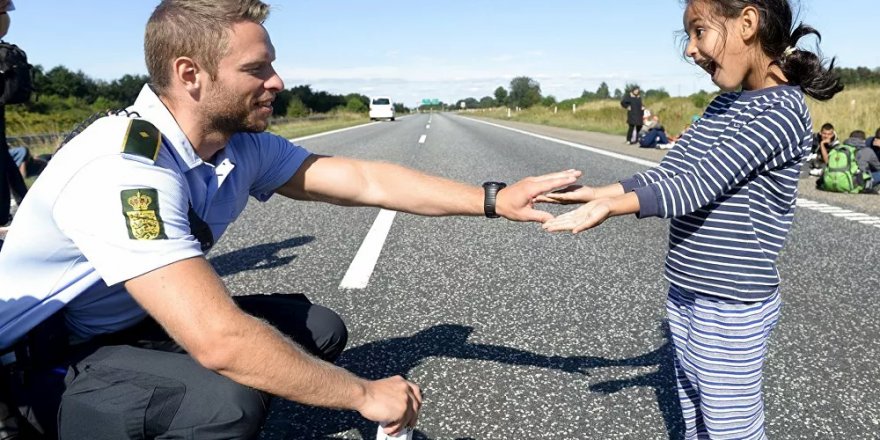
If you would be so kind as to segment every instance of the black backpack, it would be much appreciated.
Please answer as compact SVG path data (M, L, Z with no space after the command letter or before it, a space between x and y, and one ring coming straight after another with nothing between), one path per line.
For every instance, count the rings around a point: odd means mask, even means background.
M26 53L16 45L0 40L0 81L2 81L2 85L0 85L0 104L4 105L9 104L17 104L27 102L30 98L33 91L33 66L28 63Z

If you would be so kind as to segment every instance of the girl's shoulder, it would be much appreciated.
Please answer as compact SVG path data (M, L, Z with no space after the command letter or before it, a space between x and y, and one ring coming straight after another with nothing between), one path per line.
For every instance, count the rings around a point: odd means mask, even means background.
M758 90L729 92L718 95L709 105L706 111L707 114L737 113L747 113L755 115L774 109L786 109L795 114L808 114L808 109L804 94L798 86L781 85Z

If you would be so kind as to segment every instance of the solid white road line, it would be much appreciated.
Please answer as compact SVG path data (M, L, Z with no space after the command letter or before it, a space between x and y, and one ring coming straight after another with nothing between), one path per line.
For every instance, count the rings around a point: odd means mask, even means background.
M650 167L658 166L657 162L650 161L604 150L594 147L562 140L509 127L480 120L464 117L468 120L519 133L537 138L610 157ZM799 207L833 215L833 216L860 223L880 228L880 218L873 216L801 198L798 198L797 205Z
M396 212L382 209L377 217L355 256L339 286L340 289L362 289L366 287L369 281L376 263L379 257L385 241L393 222Z
M424 144L426 140L427 135L423 134L420 138L418 142L420 144Z
M379 121L377 121L368 123L350 127L319 133L307 136L296 138L287 139L292 142L297 142L310 139L351 130L365 127L380 123Z

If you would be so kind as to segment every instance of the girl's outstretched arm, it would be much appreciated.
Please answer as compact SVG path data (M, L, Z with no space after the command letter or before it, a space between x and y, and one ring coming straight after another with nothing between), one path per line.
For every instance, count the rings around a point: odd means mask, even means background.
M544 223L542 228L550 232L569 231L576 233L598 226L611 216L638 213L640 208L638 197L634 192L630 192L611 197L596 199L584 205L577 209L556 217Z
M600 199L613 197L624 194L624 188L619 182L601 187L595 187L576 185L572 185L562 189L536 197L533 202L540 203L570 204L577 203L584 203Z

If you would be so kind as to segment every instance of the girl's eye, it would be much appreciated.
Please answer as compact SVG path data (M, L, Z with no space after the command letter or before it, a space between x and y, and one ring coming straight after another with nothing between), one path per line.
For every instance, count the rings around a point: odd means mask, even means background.
M699 39L703 36L704 32L704 29L702 28L696 28L694 32L697 39Z

